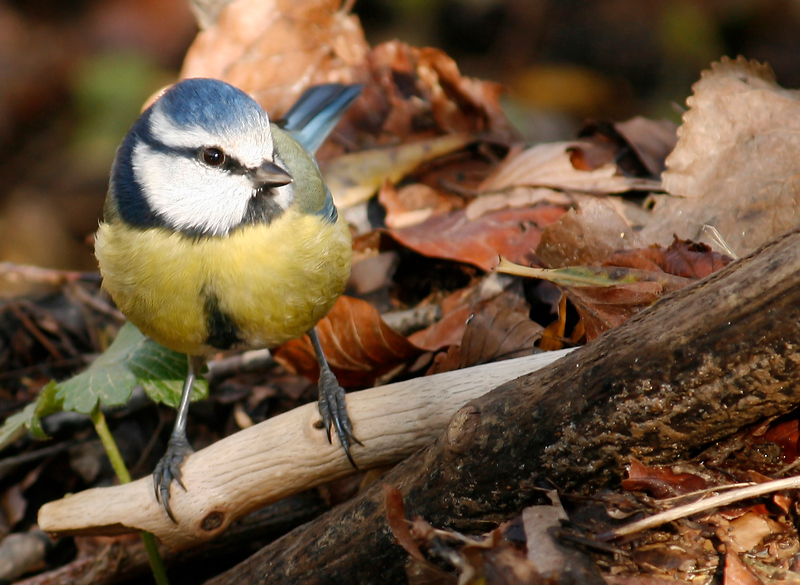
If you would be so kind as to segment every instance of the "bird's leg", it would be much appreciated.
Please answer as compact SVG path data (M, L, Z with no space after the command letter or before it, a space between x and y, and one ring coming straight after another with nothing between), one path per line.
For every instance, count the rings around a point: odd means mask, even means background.
M319 409L329 442L331 441L331 426L335 427L337 435L348 459L354 468L358 469L350 452L351 441L363 446L353 433L351 422L346 410L345 391L339 384L326 359L317 334L316 328L312 328L308 333L316 354L320 371L318 386L319 396Z
M169 493L170 485L174 481L186 491L181 476L181 467L186 457L193 452L186 435L187 420L192 388L198 372L202 369L203 359L196 356L188 356L188 373L184 384L173 430L169 440L165 454L156 466L153 474L154 486L156 497L162 504L170 519L177 524L169 504Z

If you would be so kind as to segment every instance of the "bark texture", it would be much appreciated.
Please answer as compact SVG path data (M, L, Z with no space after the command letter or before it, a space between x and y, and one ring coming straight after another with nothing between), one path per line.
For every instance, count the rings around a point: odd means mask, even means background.
M585 493L618 482L631 455L647 463L665 463L692 456L711 443L765 417L785 412L800 404L800 234L794 230L716 274L666 298L618 328L543 370L503 385L459 410L442 437L391 471L383 480L402 490L408 516L420 515L434 525L484 533L494 522L505 521L542 496L537 487L551 482L561 490ZM355 498L266 547L245 562L207 583L333 584L338 583L387 584L404 583L405 552L393 543L385 518L381 485L374 485Z

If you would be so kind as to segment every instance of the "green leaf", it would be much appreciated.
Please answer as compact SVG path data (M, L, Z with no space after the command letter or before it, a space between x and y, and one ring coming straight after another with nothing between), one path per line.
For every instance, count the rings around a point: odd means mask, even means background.
M47 437L41 426L41 417L61 410L61 405L57 397L57 384L51 380L41 391L36 401L28 405L21 411L7 418L0 430L0 451L15 441L27 430L37 439L46 439Z
M86 371L58 385L57 398L63 402L63 409L89 414L99 402L106 406L119 406L127 402L135 385L140 384L151 399L175 407L179 402L181 389L187 373L188 367L186 356L168 349L147 338L130 323L126 323L115 340L105 353L98 357ZM207 381L201 379L195 382L192 399L204 398L208 393Z
M140 383L150 398L177 408L188 367L186 356L168 349L147 338L132 325L127 322L107 351L96 359L86 371L60 384L52 381L42 389L37 400L25 407L22 411L7 418L0 429L0 450L15 441L27 430L37 439L47 439L41 425L41 418L62 410L69 410L89 415L98 403L107 406L120 406L128 401L135 386ZM204 399L208 393L208 383L201 378L194 383L192 400Z

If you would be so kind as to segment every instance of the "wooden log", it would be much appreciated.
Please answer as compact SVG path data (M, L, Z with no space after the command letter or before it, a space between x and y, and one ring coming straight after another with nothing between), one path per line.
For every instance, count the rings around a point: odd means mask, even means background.
M185 492L176 485L171 486L171 506L179 523L173 523L156 500L151 476L120 486L90 489L44 505L40 510L38 519L40 528L55 535L116 534L140 530L151 532L172 549L182 549L211 539L223 532L233 521L269 503L354 472L337 441L329 445L324 431L316 426L320 419L317 405L313 402L236 433L190 456L182 468ZM422 378L348 394L347 403L356 434L365 446L353 446L353 457L362 470L396 463L434 440L443 431L452 415L464 404L504 382L543 367L564 355L563 351L545 353Z
M505 384L460 409L438 441L388 472L383 481L401 489L408 516L420 515L433 525L483 533L497 522L507 520L541 498L540 485L551 484L565 491L587 493L600 486L616 486L631 455L649 464L666 463L698 453L703 447L756 421L788 411L800 403L800 232L792 231L710 277L672 295L546 369ZM376 484L323 516L276 541L208 584L257 583L284 584L405 583L404 564L407 554L394 543L386 521L382 486Z

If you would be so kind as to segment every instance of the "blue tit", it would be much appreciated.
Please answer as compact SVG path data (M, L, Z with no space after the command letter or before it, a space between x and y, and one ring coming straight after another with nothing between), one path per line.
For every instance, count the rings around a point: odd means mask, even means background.
M351 463L350 444L356 440L346 409L344 395L323 354L314 325L327 314L344 289L350 272L352 249L350 230L338 212L312 155L360 92L361 86L332 84L310 88L287 114L283 124L272 123L262 108L243 92L220 80L187 79L171 87L136 120L118 149L111 173L104 215L94 241L104 287L127 318L145 334L166 347L188 355L189 367L174 427L165 454L154 471L154 488L168 515L175 522L169 503L171 482L182 485L180 467L191 450L186 435L187 413L193 382L208 355L223 350L273 347L308 333L320 365L319 408L330 441L332 425Z

